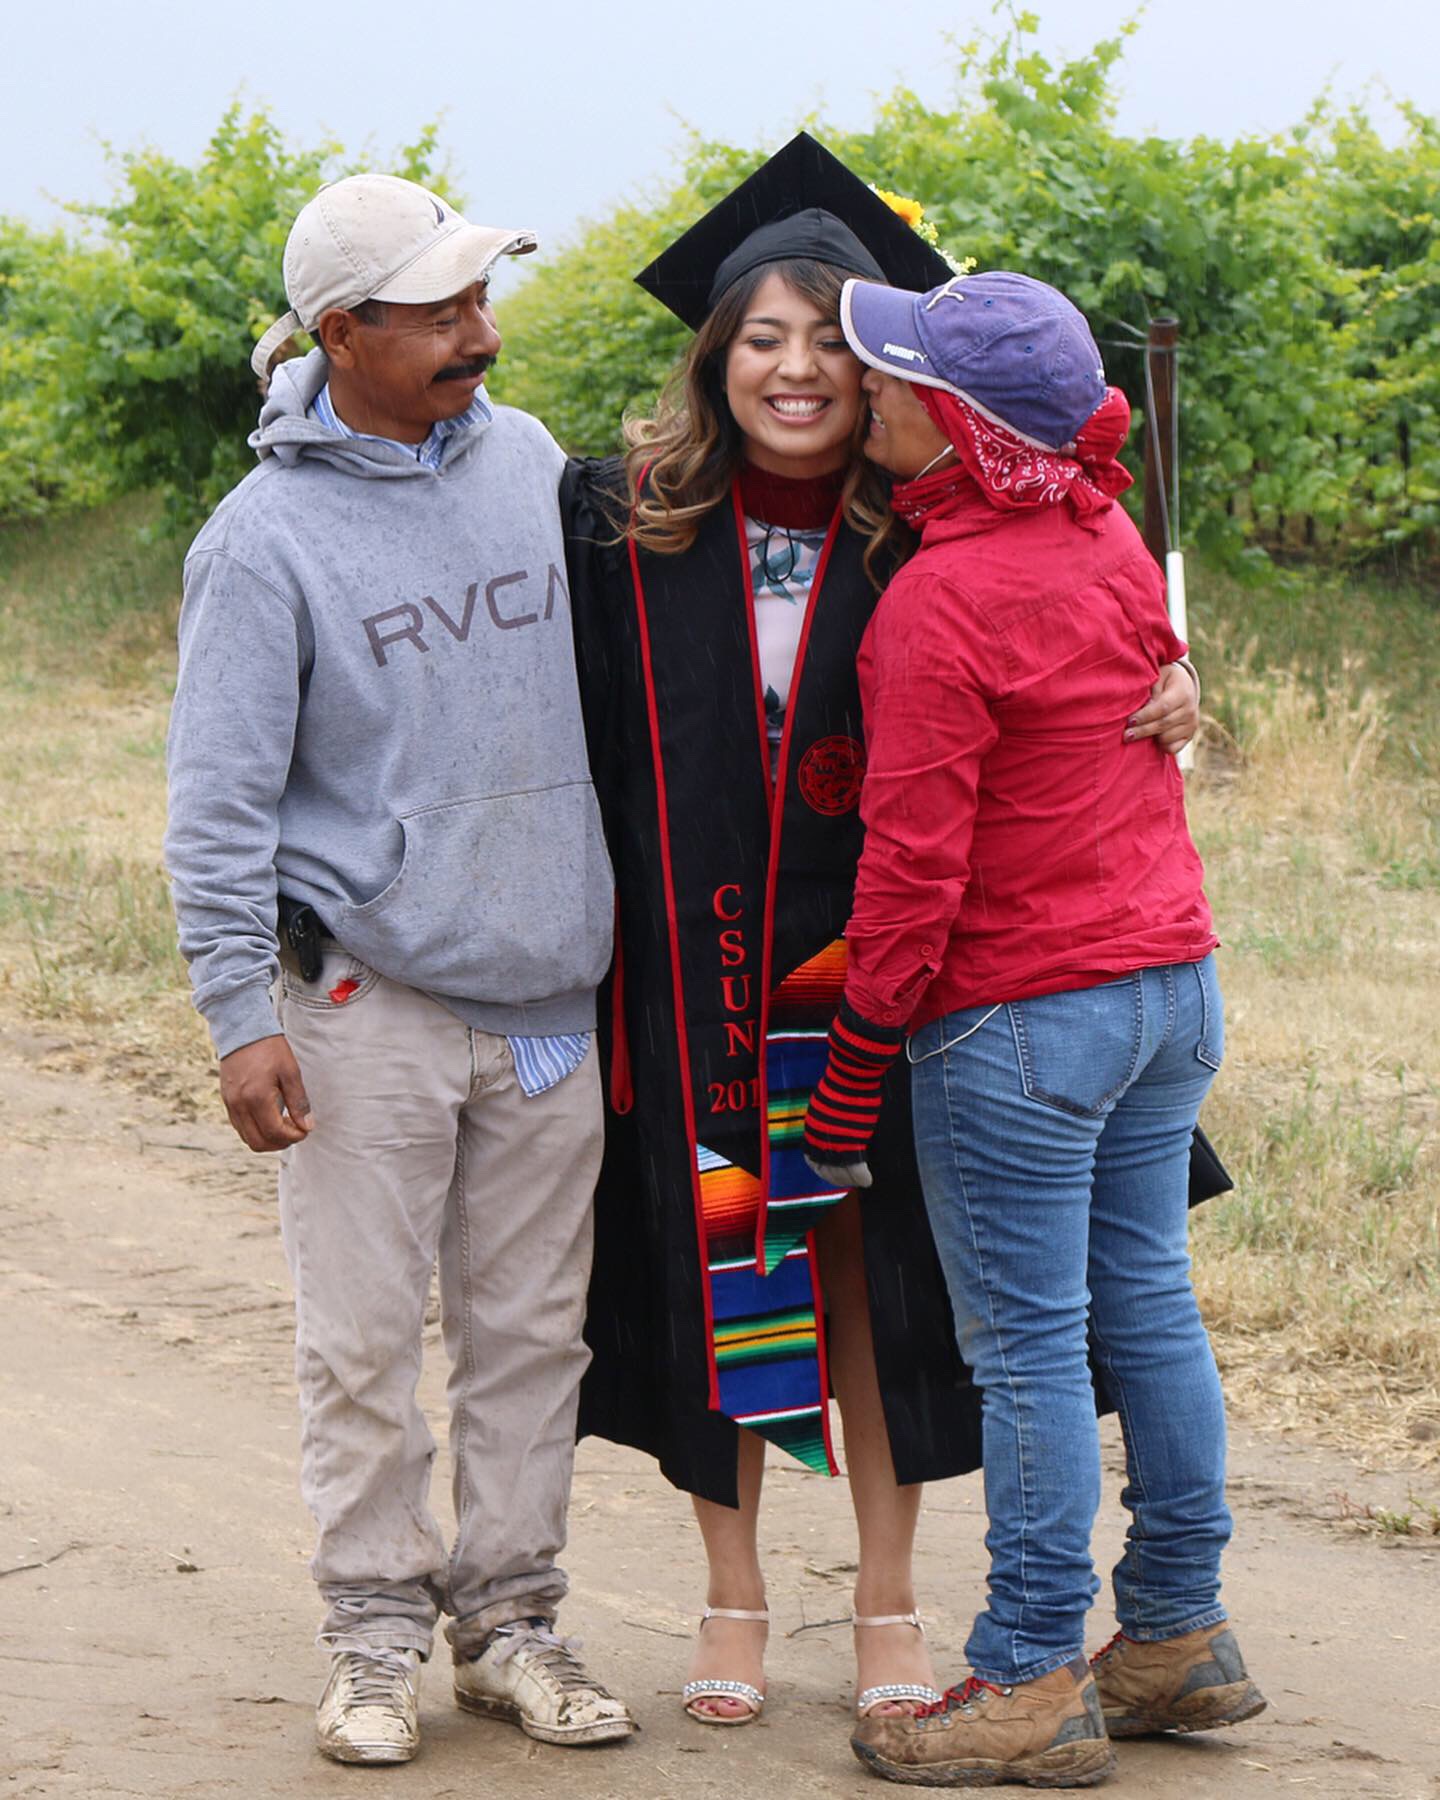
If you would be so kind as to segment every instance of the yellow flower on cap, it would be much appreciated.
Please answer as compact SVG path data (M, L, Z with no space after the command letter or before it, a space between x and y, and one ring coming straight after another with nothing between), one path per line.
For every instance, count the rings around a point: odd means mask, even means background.
M872 192L894 212L926 243L936 250L940 249L938 233L934 224L926 220L924 206L915 199L887 190L872 186Z
M919 230L924 219L925 209L917 200L877 187L875 191L878 197L908 224L914 229Z

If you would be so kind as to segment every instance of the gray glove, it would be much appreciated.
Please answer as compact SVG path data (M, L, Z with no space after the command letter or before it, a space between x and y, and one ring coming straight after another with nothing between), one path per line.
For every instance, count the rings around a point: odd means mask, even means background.
M838 1189L852 1189L871 1188L872 1176L867 1163L862 1160L854 1163L836 1164L818 1162L807 1154L804 1159L813 1172L826 1186Z

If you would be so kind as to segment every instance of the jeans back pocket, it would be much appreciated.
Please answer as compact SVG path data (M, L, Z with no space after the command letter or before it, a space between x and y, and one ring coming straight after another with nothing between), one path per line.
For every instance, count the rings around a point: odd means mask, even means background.
M1080 1117L1095 1117L1105 1112L1133 1081L1140 1063L1144 1020L1143 995L1138 974L1092 988L1073 990L1007 1003L1024 1090L1029 1099Z
M1212 1070L1219 1070L1224 1057L1225 1039L1223 1006L1213 952L1201 961L1191 965L1199 988L1201 1011L1201 1027L1195 1050L1196 1058Z

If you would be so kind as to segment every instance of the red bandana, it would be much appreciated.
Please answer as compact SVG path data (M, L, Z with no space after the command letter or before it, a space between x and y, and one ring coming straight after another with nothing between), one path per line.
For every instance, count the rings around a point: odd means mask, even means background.
M1067 503L1078 518L1103 509L1132 484L1132 478L1117 458L1130 428L1130 407L1123 393L1112 386L1067 453L1034 445L957 397L917 383L913 389L937 424L955 446L962 465L992 506L1000 510L1027 510ZM929 488L940 471L907 488ZM924 507L929 512L940 497L937 493ZM955 481L960 473L952 469L950 479Z
M935 470L906 482L896 482L890 495L892 510L914 530L919 531L928 517L945 506L952 498L975 487L974 480L966 468L947 456L945 462Z

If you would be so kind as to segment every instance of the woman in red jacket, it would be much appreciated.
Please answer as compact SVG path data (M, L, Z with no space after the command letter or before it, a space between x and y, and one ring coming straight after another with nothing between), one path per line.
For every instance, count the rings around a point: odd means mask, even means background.
M892 501L922 542L882 597L859 657L868 762L861 803L866 835L847 940L850 967L826 1069L806 1115L807 1156L824 1178L861 1187L881 1077L907 1037L921 1178L965 1358L982 1389L990 1593L966 1646L973 1675L928 1712L861 1723L853 1744L876 1773L907 1782L1086 1785L1113 1766L1108 1736L1229 1724L1262 1709L1218 1600L1220 1557L1231 1527L1224 1500L1224 1416L1217 1372L1190 1285L1186 1246L1187 1148L1224 1045L1212 923L1174 761L1125 743L1125 725L1163 665L1185 651L1168 624L1158 570L1116 498L1130 480L1116 459L1130 420L1080 313L1057 291L1018 274L990 273L952 281L923 295L850 280L842 293L842 327L862 361L872 414L866 454L898 478ZM1091 1669L1082 1652L1085 1615L1098 1588L1088 1547L1101 1479L1089 1350L1117 1401L1127 1449L1130 1535L1113 1579L1119 1632Z

